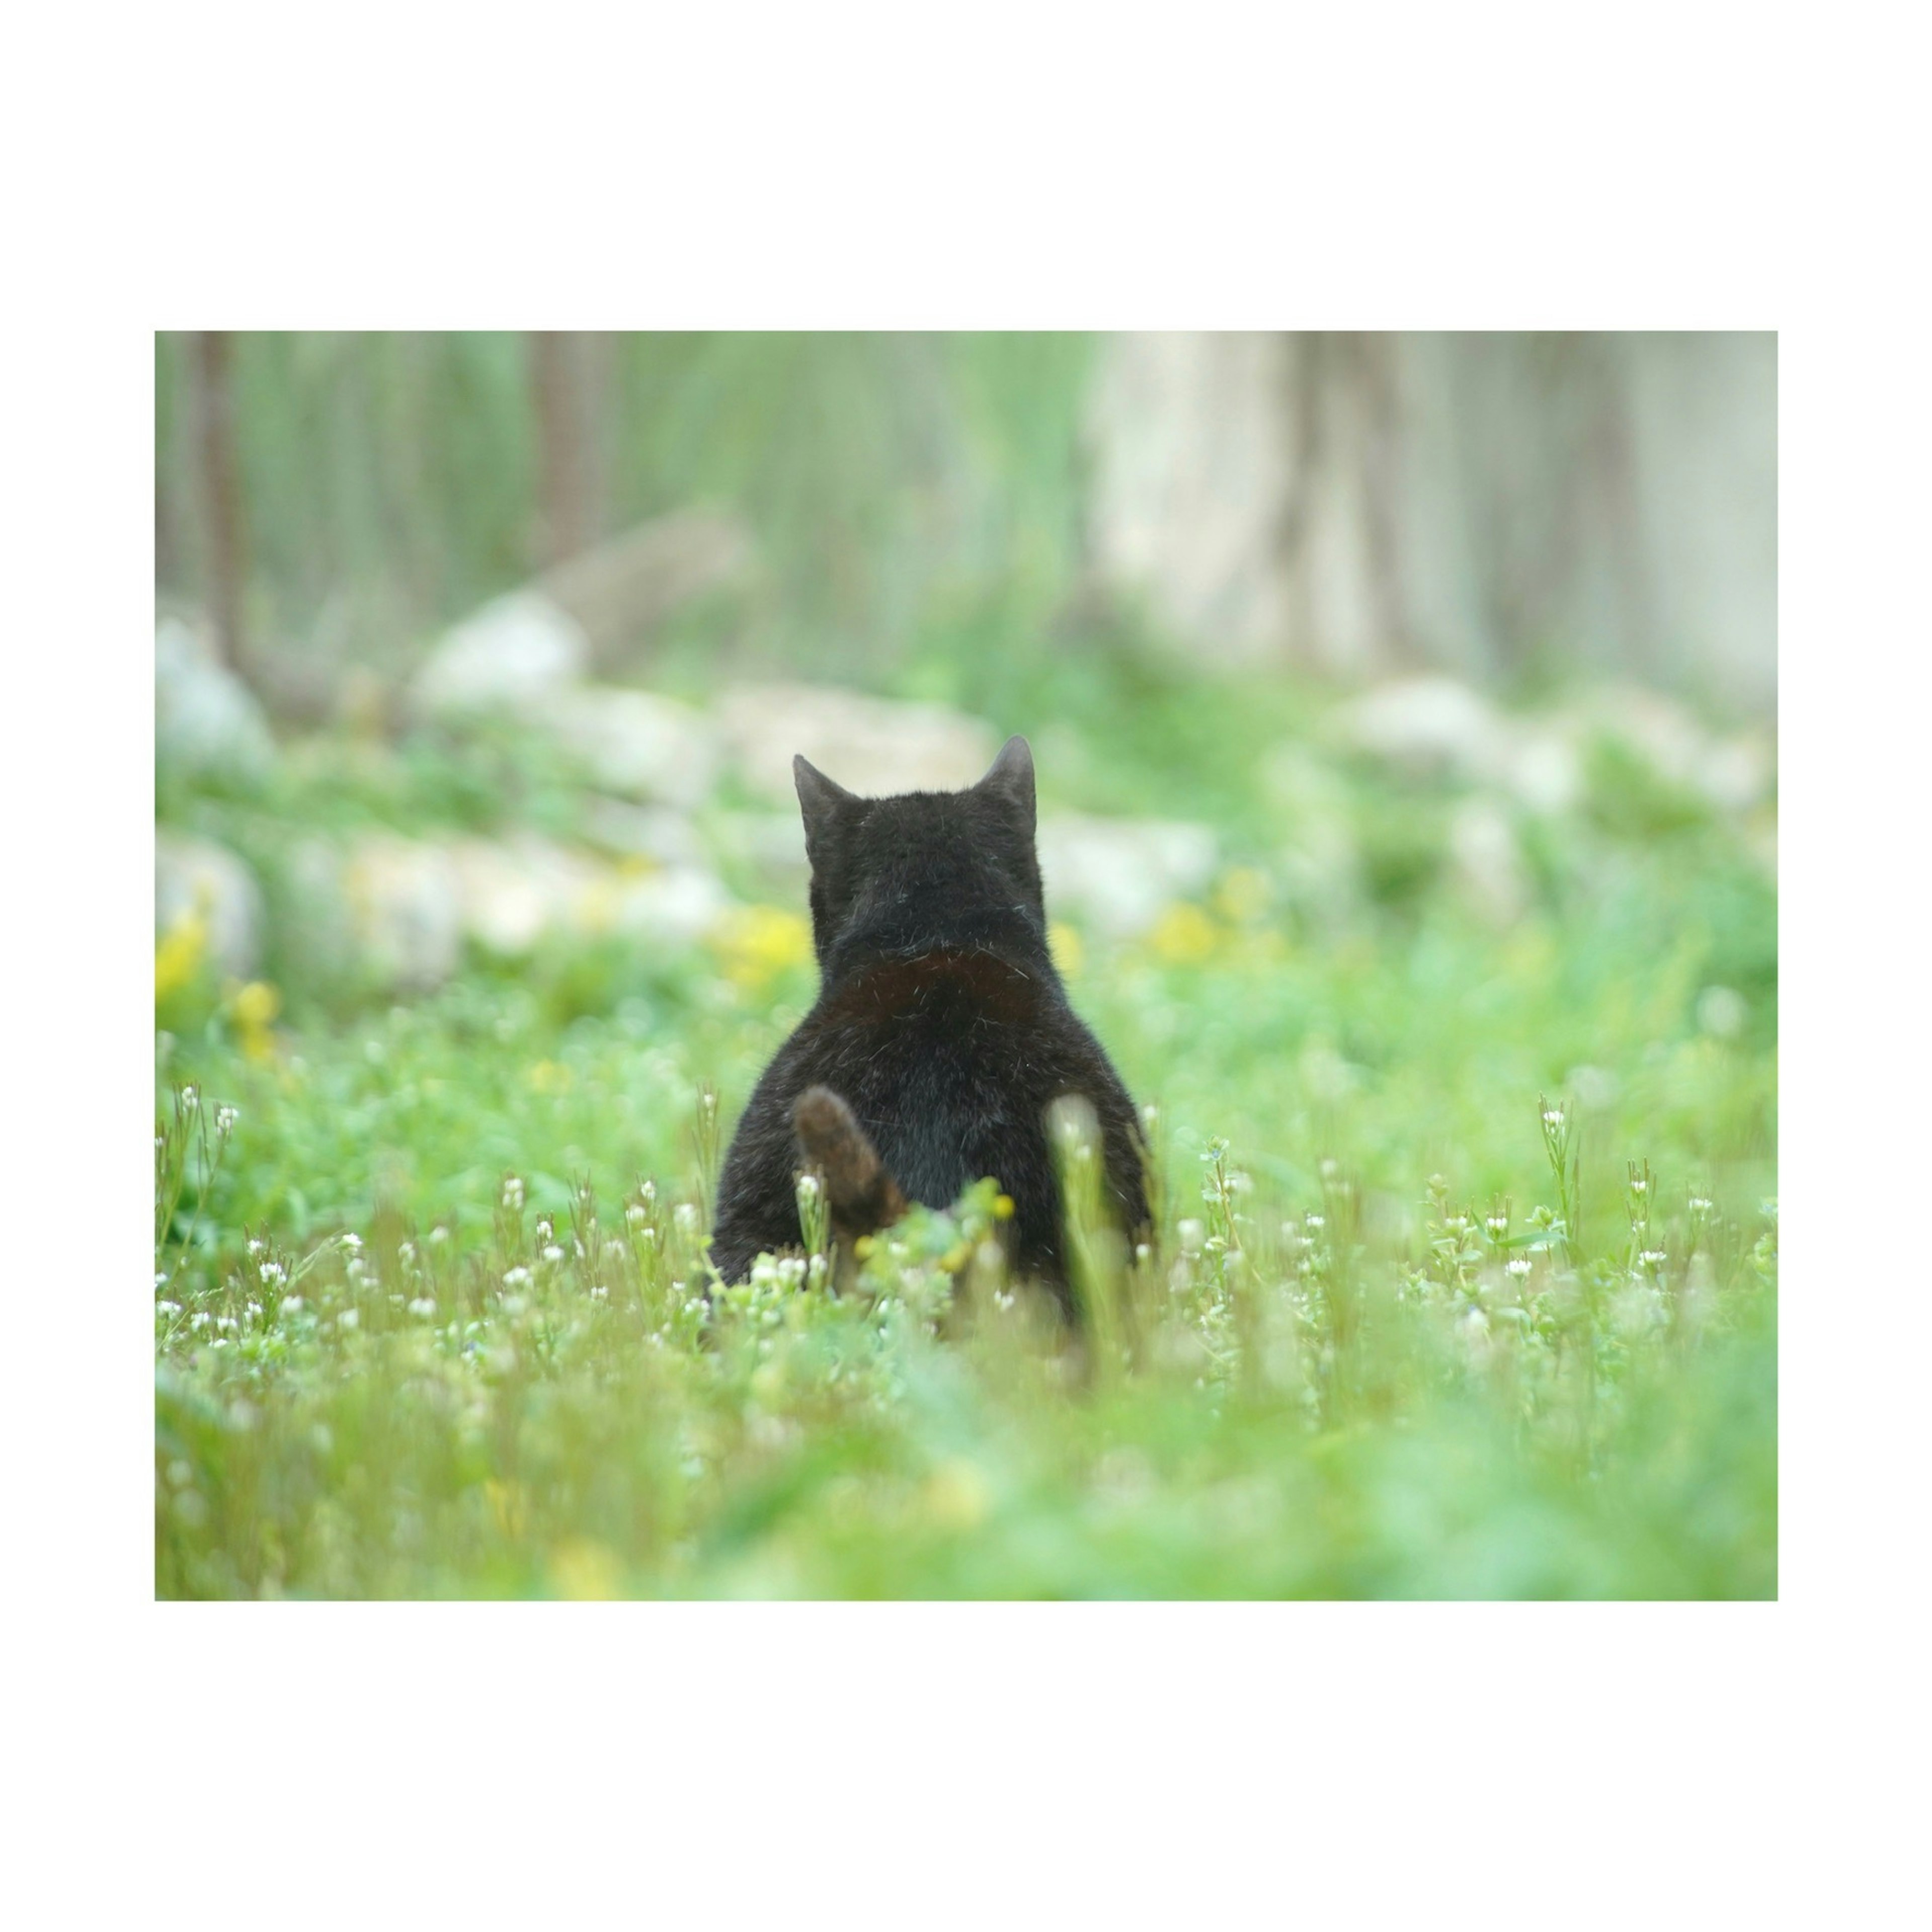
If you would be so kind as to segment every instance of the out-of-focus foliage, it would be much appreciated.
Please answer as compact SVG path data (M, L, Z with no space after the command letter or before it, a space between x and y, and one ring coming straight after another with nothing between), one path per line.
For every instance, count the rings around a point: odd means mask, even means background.
M1159 1118L1167 1186L1160 1255L1138 1278L1138 1355L1093 1384L990 1279L962 1282L974 1315L944 1316L956 1276L834 1300L776 1274L707 1312L696 1247L708 1186L693 1122L714 1084L724 1126L814 987L800 902L751 909L692 947L550 942L518 963L478 956L438 992L409 1001L306 980L293 956L290 1007L171 968L158 1076L241 1113L208 1181L193 1161L158 1246L158 1563L164 1592L1762 1594L1775 1584L1774 1220L1775 902L1760 860L1708 814L1660 818L1605 766L1575 808L1533 826L1534 896L1503 928L1472 911L1440 838L1459 791L1322 752L1322 694L1252 679L1238 688L1076 656L1032 676L989 649L979 656L988 709L1034 734L1045 806L1209 811L1226 854L1214 884L1131 940L1062 928L1073 995ZM518 759L514 737L489 750L410 754L360 779L352 746L326 740L250 801L195 792L180 812L268 861L281 837L338 814L404 829L439 818L488 824L547 796L566 826L576 794L533 753L517 791L461 777L469 758ZM1356 896L1340 908L1306 895L1281 844L1298 827L1264 776L1283 742L1325 761L1335 818L1370 856ZM1533 1214L1559 1208L1538 1123L1539 1096L1562 1096L1580 1148L1574 1268ZM1630 1161L1649 1162L1655 1226L1634 1247ZM646 1204L664 1265L652 1276L631 1211ZM969 661L953 636L914 681ZM300 1310L268 1294L263 1261L286 1274ZM910 1252L953 1254L962 1238L940 1226ZM1354 1217L1340 1249L1306 1218ZM518 1176L521 1218L504 1221L505 1175Z
M754 533L767 576L755 604L724 628L699 627L706 654L721 638L768 658L809 649L822 674L892 656L931 596L949 583L1019 577L1047 598L1060 592L1078 559L1078 422L1090 341L1076 335L648 334L603 338L596 442L606 531L694 505L736 512ZM527 577L543 561L529 339L519 334L280 334L234 338L234 425L242 479L254 628L313 655L395 670L437 628ZM165 592L205 598L209 560L199 494L192 359L186 338L157 337L157 489L160 584Z

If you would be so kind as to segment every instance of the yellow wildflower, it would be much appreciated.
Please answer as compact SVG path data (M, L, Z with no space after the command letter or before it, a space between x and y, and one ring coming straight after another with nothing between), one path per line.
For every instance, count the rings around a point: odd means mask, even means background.
M710 936L725 976L734 983L752 990L761 990L782 974L812 958L812 934L808 922L794 912L764 904L735 908L720 918Z
M1050 953L1056 968L1064 974L1070 976L1079 973L1084 955L1083 943L1077 928L1058 921L1050 923L1048 934Z
M275 1040L272 1024L280 1009L280 994L272 982L252 981L236 986L232 985L226 1001L228 1015L246 1058L258 1062L266 1062L275 1056Z
M1149 935L1148 944L1156 957L1165 964L1199 964L1216 950L1221 936L1220 930L1200 908L1186 902L1174 903L1166 910Z
M198 975L206 955L208 930L206 916L199 906L184 910L172 923L157 946L155 953L155 1000L159 1006L190 985Z

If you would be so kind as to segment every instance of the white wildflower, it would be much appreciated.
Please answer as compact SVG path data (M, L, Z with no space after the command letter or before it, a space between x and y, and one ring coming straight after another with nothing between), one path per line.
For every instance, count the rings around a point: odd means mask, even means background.
M1564 1125L1565 1116L1561 1108L1550 1108L1544 1112L1541 1116L1544 1125L1553 1130L1559 1129Z
M215 1118L217 1132L220 1137L226 1138L232 1132L238 1120L238 1111L234 1106L224 1104L218 1108Z
M564 1258L564 1250L554 1243L545 1246L542 1251L542 1258L547 1262L554 1264L561 1262Z
M502 1184L501 1199L503 1208L512 1211L520 1211L524 1205L524 1184L520 1178L513 1174L506 1177Z
M1505 1265L1505 1273L1519 1280L1526 1277L1532 1273L1533 1264L1528 1258L1519 1256L1510 1260Z
M532 1278L530 1271L527 1268L519 1265L513 1267L505 1274L502 1278L504 1286L512 1289L519 1288L529 1284Z

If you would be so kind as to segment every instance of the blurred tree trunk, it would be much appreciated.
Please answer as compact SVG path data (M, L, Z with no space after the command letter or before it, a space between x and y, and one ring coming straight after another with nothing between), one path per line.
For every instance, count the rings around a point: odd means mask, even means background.
M1090 401L1090 554L1102 584L1142 597L1158 630L1181 650L1225 663L1286 661L1356 676L1427 664L1478 678L1516 675L1539 664L1691 688L1727 708L1766 709L1774 700L1776 646L1776 339L1770 334L1182 334L1109 337Z
M192 387L202 526L207 547L207 597L218 648L225 664L238 672L245 671L248 651L244 620L247 566L242 495L237 449L232 370L232 337L227 332L203 332L193 337L194 376Z
M608 412L610 338L589 333L544 332L530 336L531 379L538 434L540 556L544 565L554 565L587 548L604 535L607 518L604 429Z

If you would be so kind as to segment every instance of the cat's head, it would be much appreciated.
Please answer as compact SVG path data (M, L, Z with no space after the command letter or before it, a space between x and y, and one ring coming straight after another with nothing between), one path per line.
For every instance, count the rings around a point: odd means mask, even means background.
M1026 740L1011 737L981 781L963 791L867 798L848 792L800 756L793 761L812 870L810 897L816 950L827 979L872 958L905 956L937 946L986 947L1046 959L1046 918L1035 845L1036 803L1034 763Z

